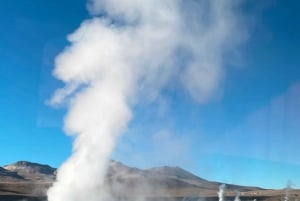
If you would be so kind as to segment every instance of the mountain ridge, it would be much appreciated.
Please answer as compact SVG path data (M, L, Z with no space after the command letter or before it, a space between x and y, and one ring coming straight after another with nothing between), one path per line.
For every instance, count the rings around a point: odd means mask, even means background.
M118 190L122 189L125 191L131 191L133 190L138 191L141 186L144 188L174 188L202 188L208 190L217 190L221 184L220 182L209 181L194 174L178 166L173 167L171 166L162 166L145 169L141 169L134 167L130 167L120 162L111 159L108 164L106 181L113 191L117 185ZM0 167L0 181L29 182L47 182L51 183L55 181L57 169L46 164L42 164L25 161L17 161L17 162ZM232 189L240 191L261 190L263 188L256 187L226 184L227 189ZM128 186L136 189L128 189Z

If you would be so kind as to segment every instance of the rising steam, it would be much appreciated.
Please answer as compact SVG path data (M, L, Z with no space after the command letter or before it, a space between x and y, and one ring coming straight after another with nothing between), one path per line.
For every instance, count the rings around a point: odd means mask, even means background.
M240 198L240 191L236 191L236 195L234 201L241 201Z
M285 189L285 194L284 201L289 201L290 193L290 192L292 188L292 183L293 182L289 181L288 180L287 185Z
M226 186L225 184L221 184L219 187L218 195L219 201L224 201L224 193Z
M48 192L48 201L79 201L86 200L91 201L108 200L103 184L108 161L116 140L125 130L133 114L131 107L146 99L154 101L162 89L168 87L170 83L175 84L177 89L184 89L192 98L201 103L208 101L218 89L221 80L224 74L224 55L234 51L241 41L243 29L238 21L236 1L220 0L194 1L164 0L92 0L88 2L88 8L93 18L83 22L78 30L68 36L70 44L56 59L54 76L65 83L65 87L56 91L51 104L59 104L64 101L68 101L69 111L65 119L64 127L67 134L75 137L72 156L58 169L57 180Z

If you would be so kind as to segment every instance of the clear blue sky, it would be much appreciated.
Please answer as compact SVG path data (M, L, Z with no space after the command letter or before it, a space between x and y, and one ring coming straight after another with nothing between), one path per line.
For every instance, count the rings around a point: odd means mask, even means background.
M178 165L204 178L224 182L273 188L283 188L288 180L292 181L296 187L300 187L300 51L299 2L295 0L283 1L270 1L266 4L256 0L244 8L249 14L250 38L240 51L240 57L227 66L226 77L222 85L222 97L204 105L196 104L182 92L164 91L165 100L161 100L160 104L142 105L134 109L135 117L124 135L119 141L112 157L129 165L144 168L160 165ZM74 31L83 19L89 18L85 5L85 0L32 0L20 1L2 0L0 8L0 114L0 166L20 160L26 160L48 164L57 167L67 158L71 151L71 139L64 135L61 130L65 108L54 109L44 103L61 83L55 80L51 74L54 58L67 44L66 35Z

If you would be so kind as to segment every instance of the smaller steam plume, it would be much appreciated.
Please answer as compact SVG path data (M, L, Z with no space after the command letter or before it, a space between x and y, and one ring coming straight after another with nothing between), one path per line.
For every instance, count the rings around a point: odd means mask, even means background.
M226 188L226 186L227 185L223 184L219 186L219 192L218 193L219 201L224 201L224 192Z
M292 183L293 182L289 181L288 180L287 185L285 189L285 196L284 201L289 201L290 192L291 190Z
M241 201L240 198L240 192L238 191L236 191L236 195L234 201Z

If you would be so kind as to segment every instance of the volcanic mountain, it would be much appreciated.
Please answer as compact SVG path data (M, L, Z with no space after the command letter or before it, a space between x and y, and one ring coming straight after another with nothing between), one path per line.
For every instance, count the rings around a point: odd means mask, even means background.
M216 191L218 190L221 183L217 182L212 182L201 178L179 167L168 167L170 166L157 167L144 170L139 169L135 168L131 168L119 162L111 161L108 170L107 176L107 180L112 192L123 195L130 194L138 195L139 194L159 195L159 194L163 195L166 194L166 191L181 195L191 192L192 193L199 192L200 188L207 195L215 195ZM261 188L253 187L249 187L227 184L226 187L228 190L245 191L261 190Z

